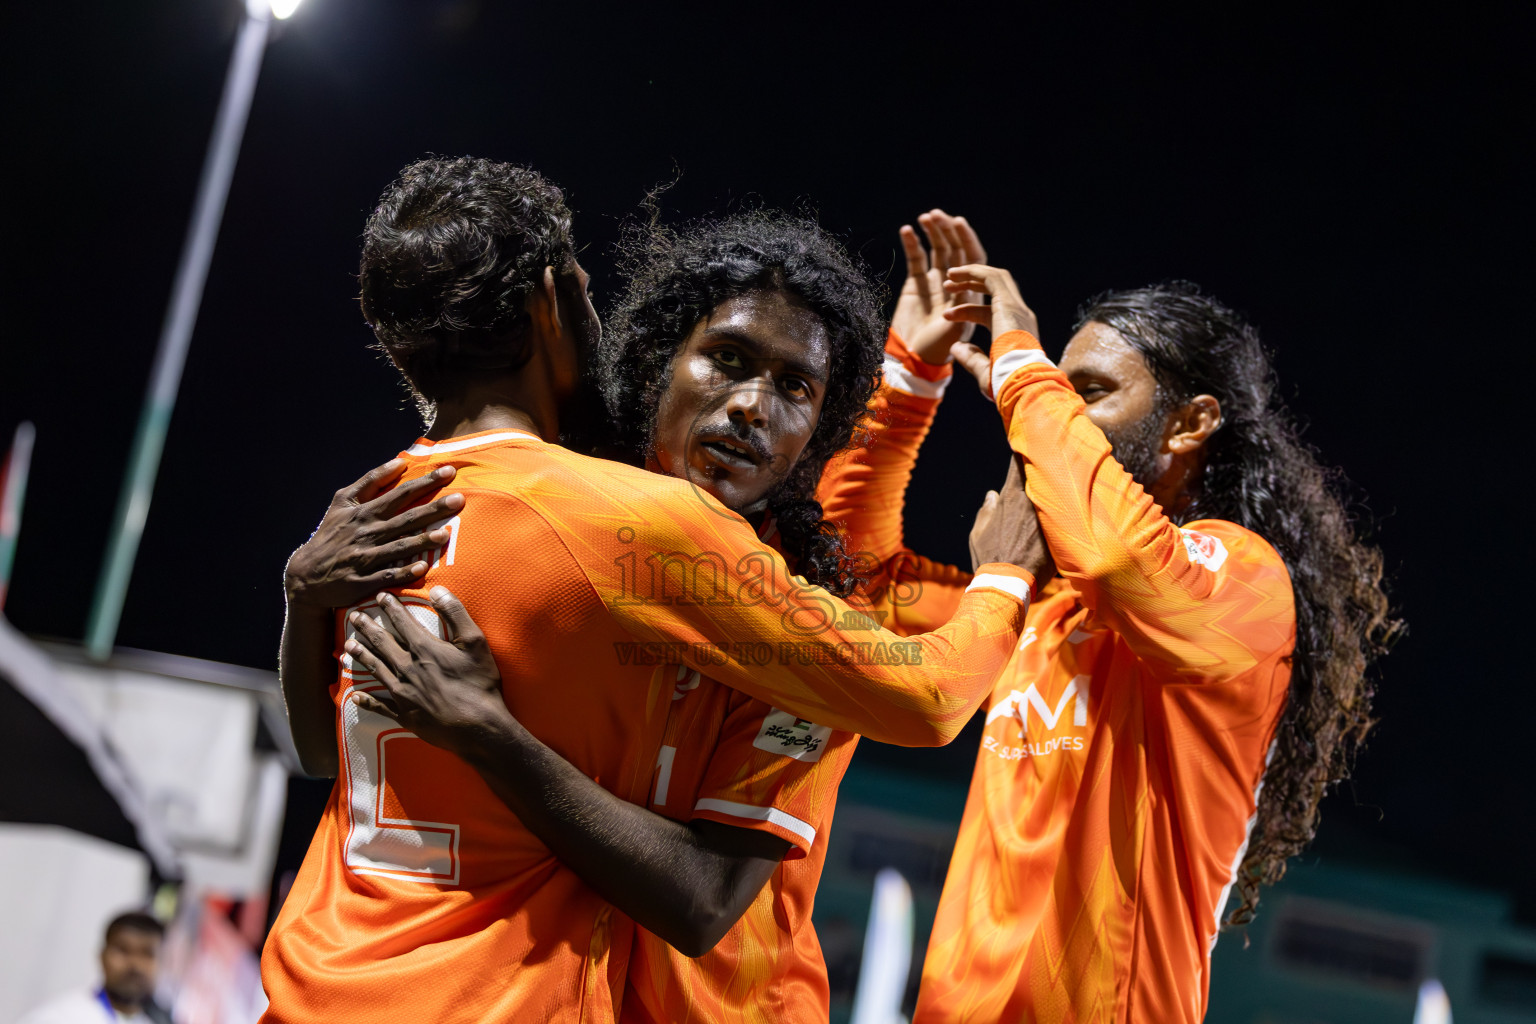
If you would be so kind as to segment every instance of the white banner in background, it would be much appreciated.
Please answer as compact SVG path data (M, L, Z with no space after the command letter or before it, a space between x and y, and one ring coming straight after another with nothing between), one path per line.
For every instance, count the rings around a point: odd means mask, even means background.
M100 982L99 956L106 924L121 911L142 908L148 895L149 861L143 853L57 826L3 823L0 827L0 902L6 910L0 916L0 1022L8 1023L56 996L89 990Z
M178 847L232 853L245 845L248 816L256 789L252 752L258 709L252 693L196 684L150 673L57 662L58 675L104 731L116 751L131 768L153 812Z

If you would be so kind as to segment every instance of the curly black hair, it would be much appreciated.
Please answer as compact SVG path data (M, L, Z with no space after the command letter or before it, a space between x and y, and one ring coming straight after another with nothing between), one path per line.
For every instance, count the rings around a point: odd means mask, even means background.
M1190 489L1192 501L1172 518L1180 524L1204 518L1236 522L1272 543L1288 567L1295 598L1297 632L1287 702L1276 731L1250 840L1236 883L1241 901L1226 923L1247 924L1257 908L1259 887L1279 881L1288 861L1316 835L1319 804L1329 786L1348 777L1356 753L1373 725L1371 665L1403 631L1384 589L1382 552L1365 541L1363 523L1351 514L1346 482L1337 470L1326 468L1302 438L1295 420L1278 394L1271 359L1252 324L1188 282L1174 281L1145 288L1101 294L1080 311L1078 327L1093 321L1115 329L1141 354L1158 383L1159 408L1166 411L1199 394L1211 394L1221 403L1222 424L1206 443L1204 470Z
M881 378L885 322L882 312L883 290L838 241L810 220L775 211L758 210L674 228L632 225L620 247L620 261L628 286L609 315L598 357L599 377L623 447L638 459L651 453L659 403L669 385L673 355L696 325L724 300L755 291L788 292L821 318L830 339L830 375L816 428L797 463L769 495L768 508L776 519L784 550L807 580L845 597L863 580L859 561L847 551L842 534L826 520L814 494L828 458L851 443Z
M564 273L574 262L570 212L559 189L532 169L480 158L425 158L408 165L382 195L366 224L360 271L360 304L380 348L401 368L425 417L431 419L433 404L466 371L518 368L530 357L525 303L547 266Z

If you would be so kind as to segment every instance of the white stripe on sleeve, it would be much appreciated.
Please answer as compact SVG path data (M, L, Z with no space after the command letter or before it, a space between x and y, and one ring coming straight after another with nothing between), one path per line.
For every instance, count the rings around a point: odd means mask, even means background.
M952 374L935 381L929 381L909 371L899 359L887 353L884 357L883 370L885 380L891 387L916 397L935 399L941 397L952 378Z
M815 828L803 821L774 808L765 808L712 798L698 800L695 811L710 811L753 820L764 821L776 825L801 837L809 844L814 844L816 833Z
M1029 586L1025 580L1015 577L998 574L983 573L975 575L966 589L967 592L979 588L988 587L1002 591L1009 594L1024 603L1029 597Z
M1220 935L1222 919L1226 906L1250 844L1252 833L1258 817L1257 805L1263 789L1267 772L1278 744L1277 740L1272 742L1267 751L1264 766L1254 790L1255 811L1247 821L1243 840L1233 857L1228 879L1216 901L1212 932L1208 949L1208 955L1213 952Z
M415 444L406 450L406 454L418 456L447 454L517 439L541 441L536 435L521 431L505 431L476 437L468 437L427 444Z
M1044 352L1037 348L1011 350L1003 354L993 362L991 375L992 393L994 397L1000 394L1004 384L1013 373L1027 365L1039 363L1054 365Z

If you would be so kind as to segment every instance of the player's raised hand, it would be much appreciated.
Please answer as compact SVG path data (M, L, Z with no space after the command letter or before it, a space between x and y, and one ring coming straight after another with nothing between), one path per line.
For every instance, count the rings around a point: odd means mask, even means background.
M394 596L383 592L377 599L390 628L361 612L350 613L348 620L356 635L345 644L348 655L386 687L385 691L352 695L358 706L392 718L432 744L465 756L490 723L512 717L501 696L501 677L485 637L461 603L444 587L435 587L429 596L448 628L448 639L439 639L426 630Z
M994 337L1012 330L1024 330L1039 337L1038 318L1025 302L1011 273L1005 269L979 264L950 267L943 286L948 294L969 296L979 292L991 297L990 305L975 301L967 301L947 308L942 315L948 320L987 326ZM952 349L952 356L976 379L983 393L991 399L990 358L984 350L968 342L957 342Z
M290 604L329 609L350 606L382 588L406 585L425 574L428 567L421 555L447 542L450 531L443 524L464 506L463 494L450 494L416 507L410 507L453 479L455 468L444 465L433 472L386 490L387 485L404 471L404 462L397 458L378 467L336 493L327 512L311 538L291 555L285 570L285 586Z
M955 217L937 208L917 217L928 244L926 249L911 225L904 225L899 233L907 265L907 278L899 295L891 326L918 358L934 365L949 361L951 345L969 340L974 329L973 324L948 320L943 316L945 310L962 304L980 301L980 295L948 294L943 288L946 272L956 264L985 264L986 253L977 234L963 217Z

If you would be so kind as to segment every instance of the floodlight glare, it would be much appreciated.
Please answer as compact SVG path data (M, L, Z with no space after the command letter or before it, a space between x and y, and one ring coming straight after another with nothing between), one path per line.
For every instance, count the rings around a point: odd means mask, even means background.
M302 0L269 0L271 13L279 20L284 20L290 17L299 7Z

